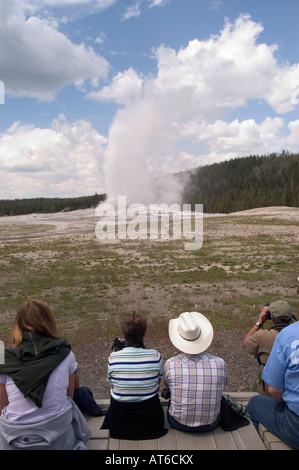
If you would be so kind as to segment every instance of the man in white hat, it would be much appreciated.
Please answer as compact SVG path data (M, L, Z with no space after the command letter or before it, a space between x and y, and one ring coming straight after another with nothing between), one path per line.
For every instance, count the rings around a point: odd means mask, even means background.
M220 410L221 400L224 388L227 383L227 366L223 359L205 352L212 342L213 336L213 327L205 316L197 312L186 312L169 322L169 337L174 346L182 353L167 360L165 364L165 383L170 391L170 402L168 410L168 420L172 427L183 431L200 432L205 432L215 428L220 420Z

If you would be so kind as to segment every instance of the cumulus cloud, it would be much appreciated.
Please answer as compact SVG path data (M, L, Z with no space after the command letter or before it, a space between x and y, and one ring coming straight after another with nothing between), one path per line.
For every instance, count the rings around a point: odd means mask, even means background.
M137 3L131 5L127 7L126 11L122 17L121 21L126 21L131 18L134 17L139 17L141 13L140 6L140 1L135 2Z
M64 35L57 30L51 22L32 15L26 18L24 2L15 0L1 0L0 29L1 37L5 39L2 43L0 60L1 78L5 84L7 95L32 97L42 101L51 101L62 86L73 83L79 85L89 80L96 86L99 80L107 77L109 66L108 62L102 57L96 54L92 48L88 48L83 44L74 44Z
M124 72L119 72L113 79L110 85L104 87L99 91L91 92L87 94L87 98L88 98L102 102L108 102L112 101L121 104L126 104L137 100L141 95L143 83L142 77L141 77L131 68L130 68Z
M182 137L190 139L194 142L204 143L207 148L213 153L218 153L224 155L228 153L240 156L244 156L254 152L256 154L273 152L280 148L284 141L281 134L285 129L285 125L282 118L277 117L275 118L266 118L263 122L259 123L252 119L248 119L240 122L238 119L231 122L227 122L222 120L217 120L212 123L202 122L197 122L185 123L181 129L181 133Z
M70 123L61 114L58 119L54 119L50 128L39 128L29 125L22 125L16 121L0 138L0 198L17 197L27 197L67 195L81 195L104 191L104 184L102 171L103 153L107 143L107 139L99 134L88 121L82 120Z
M54 121L49 129L41 129L16 123L0 137L0 173L3 195L24 194L24 185L28 195L79 194L105 190L112 199L125 194L130 202L152 203L157 201L169 203L178 201L180 189L169 175L175 172L230 158L257 153L261 154L286 149L299 151L299 120L287 122L283 114L296 109L299 84L299 64L279 64L275 57L276 45L261 43L258 38L263 30L262 25L251 20L250 16L242 15L233 24L227 20L221 33L204 40L195 39L177 51L162 45L152 52L157 63L157 74L152 76L141 75L132 68L117 73L107 85L85 96L100 103L114 102L120 105L110 128L107 142L86 120L71 123L62 118ZM43 99L51 99L62 84L72 82L80 83L89 78L95 81L107 72L108 65L90 49L72 44L52 26L37 17L30 16L27 20L17 7L17 2L4 0L1 6L8 11L12 22L6 25L9 43L3 46L6 68L11 75L14 67L19 67L24 83L14 75L10 89L14 94L23 93ZM228 112L245 106L251 101L272 106L273 115L258 122L253 119L235 119L230 122L224 119ZM53 60L39 62L38 51L30 57L30 29L33 43L39 30L39 48L48 37L47 60L53 53ZM23 39L19 53L25 54L19 63L10 63L9 50L14 51L14 39L19 40ZM165 176L162 187L157 192L156 176ZM66 54L55 62L58 47L67 50ZM149 0L148 6L161 6L165 2ZM31 57L30 66L24 60ZM66 58L73 64L71 68Z
M42 6L40 0L30 0L30 2L26 0L19 0L23 2L26 8L33 8L37 10L41 9L43 6L60 7L72 7L72 6L76 7L80 6L91 7L96 10L102 10L108 8L112 6L120 0L43 0L43 4Z
M240 107L246 105L246 100L264 98L276 68L276 61L273 54L275 47L256 43L256 39L263 29L261 25L250 20L249 16L242 16L233 24L227 22L221 34L204 41L194 40L190 41L187 47L178 51L160 45L156 52L156 56L158 63L158 73L154 83L155 93L162 94L189 90L192 95L193 108L207 118L217 116L225 109Z
M280 150L296 144L297 121L287 126L280 116L265 119L259 123L252 119L229 122L222 120L227 111L246 106L249 101L270 104L277 114L295 109L295 100L290 99L294 94L294 88L298 83L298 64L280 66L275 57L276 46L257 42L263 29L262 25L251 20L248 15L241 15L234 23L226 22L220 34L204 40L193 39L185 48L175 50L161 45L155 52L157 63L157 74L153 77L140 77L134 72L119 74L113 79L111 85L102 89L96 98L104 100L114 99L125 104L125 108L118 110L109 132L109 141L105 157L105 170L108 195L114 198L121 194L136 202L152 202L155 198L153 183L155 176L197 166L202 164L255 153L266 153ZM129 96L127 77L131 77L131 90L137 90L134 100L125 100L118 97ZM170 193L165 184L164 201Z

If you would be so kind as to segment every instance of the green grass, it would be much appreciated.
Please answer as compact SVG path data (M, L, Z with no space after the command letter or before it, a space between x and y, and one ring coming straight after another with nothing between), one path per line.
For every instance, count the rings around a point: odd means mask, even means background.
M129 240L113 244L101 242L92 233L35 238L6 239L2 241L0 256L0 318L6 319L0 323L0 337L8 335L18 306L29 298L38 298L48 303L53 310L63 331L78 338L94 337L100 334L115 335L119 333L119 318L134 307L148 316L152 331L161 334L170 318L186 310L197 310L207 315L216 329L247 329L265 302L283 298L289 301L299 319L299 298L295 293L299 273L298 258L299 251L296 238L287 229L299 225L261 217L213 217L204 221L204 242L202 248L196 251L185 251L182 240L165 241ZM225 229L232 223L243 230L239 236ZM279 236L275 236L271 231L271 225L284 227ZM257 230L255 235L248 235L246 228L254 226ZM224 229L221 237L213 237L213 230ZM11 226L0 233L11 233ZM39 225L36 230L41 231Z

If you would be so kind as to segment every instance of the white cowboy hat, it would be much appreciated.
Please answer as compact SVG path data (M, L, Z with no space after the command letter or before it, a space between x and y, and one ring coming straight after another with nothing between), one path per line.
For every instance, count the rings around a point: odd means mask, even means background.
M207 318L199 312L183 312L179 317L169 321L169 336L171 341L176 348L181 351L190 354L197 354L206 350L212 342L213 336L213 327Z

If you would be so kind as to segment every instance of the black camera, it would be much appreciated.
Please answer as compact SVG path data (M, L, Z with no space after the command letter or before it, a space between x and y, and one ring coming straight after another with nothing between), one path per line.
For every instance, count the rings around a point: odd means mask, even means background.
M166 387L162 390L161 395L162 397L167 400L170 398L171 394L170 389L167 387Z
M269 308L264 317L264 321L272 319L271 318L271 313ZM266 303L265 306L270 306L270 303Z
M126 347L126 342L125 338L121 338L117 337L114 341L113 345L112 346L111 350L116 351L122 350L122 349Z

